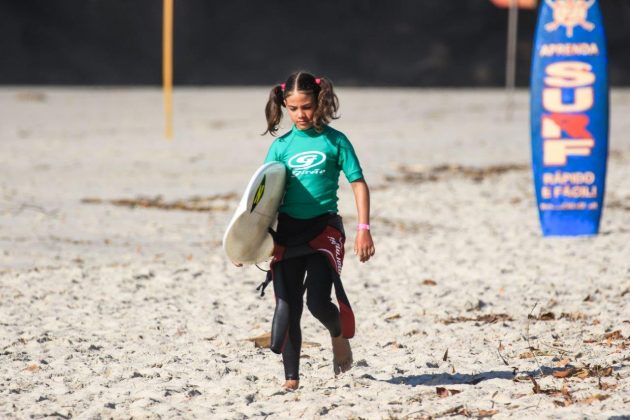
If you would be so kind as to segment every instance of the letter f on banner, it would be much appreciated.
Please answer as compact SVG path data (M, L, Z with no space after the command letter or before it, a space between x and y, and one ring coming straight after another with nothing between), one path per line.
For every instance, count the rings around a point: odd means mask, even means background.
M565 139L561 140L544 140L543 152L544 158L542 163L546 166L561 166L566 165L568 156L589 156L594 145L594 139Z

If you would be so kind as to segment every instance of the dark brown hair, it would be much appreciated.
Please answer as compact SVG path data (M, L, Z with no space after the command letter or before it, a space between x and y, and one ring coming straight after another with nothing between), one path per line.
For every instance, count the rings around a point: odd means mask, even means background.
M284 83L276 85L271 89L268 101L265 108L265 112L267 123L267 128L263 135L269 133L275 136L283 114L282 109L285 105L285 99L296 91L314 96L316 106L313 118L313 126L317 132L322 132L325 125L334 119L338 119L337 112L339 105L338 98L334 92L332 82L326 78L315 78L312 74L300 71L292 74Z

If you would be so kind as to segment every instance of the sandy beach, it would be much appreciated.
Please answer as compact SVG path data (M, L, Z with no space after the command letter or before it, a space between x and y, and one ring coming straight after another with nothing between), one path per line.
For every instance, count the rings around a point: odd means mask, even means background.
M267 88L192 88L175 90L175 139L164 140L162 100L160 89L122 89L0 87L0 405L0 418L334 418L353 419L470 417L515 418L630 418L630 123L630 89L612 90L607 194L599 236L578 238L543 238L540 233L530 169L529 95L518 89L511 98L502 90L338 89L341 118L332 125L347 134L359 154L372 195L372 230L378 254L364 265L351 253L356 212L351 190L345 181L340 188L340 210L349 234L342 278L357 319L357 336L351 341L356 365L348 373L334 377L329 334L306 310L302 319L303 347L300 390L285 392L281 358L251 340L270 331L274 300L271 290L262 298L255 289L265 276L257 267L235 268L220 248L223 233L251 173L261 164L272 137L262 137Z

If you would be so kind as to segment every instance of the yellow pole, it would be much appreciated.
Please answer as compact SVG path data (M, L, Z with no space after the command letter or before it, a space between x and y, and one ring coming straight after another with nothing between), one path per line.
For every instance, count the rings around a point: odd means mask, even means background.
M163 84L164 100L165 122L165 137L170 140L173 136L173 117L172 94L173 72L173 62L172 64L173 54L173 0L164 0L163 21Z

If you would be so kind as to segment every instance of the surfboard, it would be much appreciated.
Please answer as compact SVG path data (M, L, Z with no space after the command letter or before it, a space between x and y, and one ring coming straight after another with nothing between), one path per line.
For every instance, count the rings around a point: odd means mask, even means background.
M532 169L541 229L544 236L564 236L593 235L598 233L604 199L608 150L609 96L606 43L602 18L598 0L543 0L540 5L533 52L530 90Z
M258 168L251 178L232 218L229 223L223 238L223 247L228 257L232 262L240 264L256 264L270 259L274 247L272 237L268 231L276 222L278 209L284 194L286 177L286 169L283 163L277 162L269 162Z

